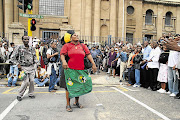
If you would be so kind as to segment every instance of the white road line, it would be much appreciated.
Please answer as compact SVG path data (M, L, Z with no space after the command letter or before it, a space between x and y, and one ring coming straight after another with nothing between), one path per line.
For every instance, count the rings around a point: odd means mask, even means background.
M145 104L136 99L129 95L118 89L114 87L110 87L113 89L119 92L132 100L139 104L147 109L160 117L165 120L172 120L170 119L157 111Z
M8 113L12 110L17 103L18 103L20 102L16 99L3 111L0 115L0 120L3 120ZM28 93L27 89L26 92L25 92L23 97Z
M126 89L130 91L135 91L133 92L137 91L141 91L139 90L133 90L123 86L119 86Z

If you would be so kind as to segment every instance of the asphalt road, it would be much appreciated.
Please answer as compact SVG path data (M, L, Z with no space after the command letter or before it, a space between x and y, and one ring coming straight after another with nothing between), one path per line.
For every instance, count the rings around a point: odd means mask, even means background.
M35 92L36 98L34 99L29 99L26 94L22 101L17 103L16 98L18 88L10 88L0 87L0 120L5 111L10 108L8 106L13 102L14 106L5 116L3 120L161 120L165 119L169 120L180 120L180 101L168 96L167 94L162 94L146 89L140 88L136 88L118 85L118 78L109 78L104 74L98 75L92 76L93 82L94 83L93 88L93 92L86 95L80 97L80 102L84 107L82 110L72 106L74 111L71 113L66 112L66 107L65 109L66 104L65 93L64 89L60 89L55 93L49 93L47 88L35 88ZM75 101L72 98L71 105Z

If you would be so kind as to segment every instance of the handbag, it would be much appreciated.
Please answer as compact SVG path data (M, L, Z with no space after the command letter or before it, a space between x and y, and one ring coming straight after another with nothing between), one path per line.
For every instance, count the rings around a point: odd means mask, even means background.
M87 57L86 55L84 58L84 69L89 69L93 66L92 65L88 58ZM85 53L86 53L83 46L82 45L81 43L81 45Z

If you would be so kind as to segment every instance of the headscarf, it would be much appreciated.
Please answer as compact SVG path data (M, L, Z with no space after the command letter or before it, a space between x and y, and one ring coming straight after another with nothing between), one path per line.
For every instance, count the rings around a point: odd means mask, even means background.
M74 30L68 30L67 33L66 32L64 36L61 40L61 42L65 41L63 42L67 43L71 42L71 36L75 33Z

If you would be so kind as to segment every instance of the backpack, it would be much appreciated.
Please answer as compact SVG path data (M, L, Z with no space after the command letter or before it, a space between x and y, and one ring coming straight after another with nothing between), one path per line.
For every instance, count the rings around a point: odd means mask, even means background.
M43 60L45 65L48 65L48 60L46 52L47 52L47 48L45 47L44 46L42 53L42 58Z
M48 62L57 62L58 58L58 55L56 55L48 59ZM51 49L51 55L57 52L58 52L58 51L57 47L56 49L49 48Z

